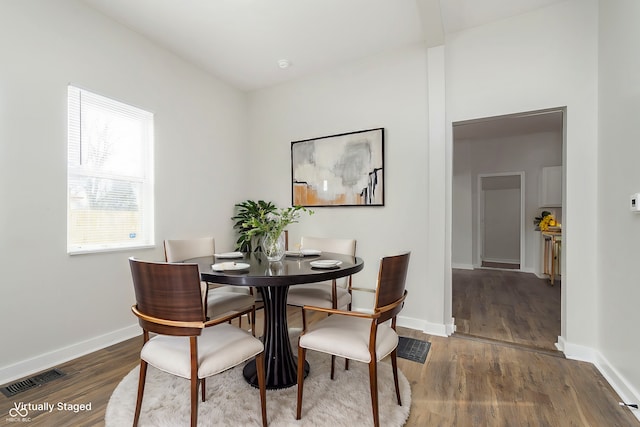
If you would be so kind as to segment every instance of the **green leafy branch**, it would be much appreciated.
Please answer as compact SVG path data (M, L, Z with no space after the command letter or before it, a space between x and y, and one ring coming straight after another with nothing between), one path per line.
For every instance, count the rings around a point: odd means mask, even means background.
M235 221L234 228L239 232L239 237L236 243L236 249L244 252L261 251L259 244L253 249L253 244L254 240L265 235L270 235L276 237L280 235L288 225L299 222L300 216L303 212L312 215L313 211L302 206L295 206L284 208L278 208L271 202L246 200L246 201L235 205L237 211L236 215L231 219Z

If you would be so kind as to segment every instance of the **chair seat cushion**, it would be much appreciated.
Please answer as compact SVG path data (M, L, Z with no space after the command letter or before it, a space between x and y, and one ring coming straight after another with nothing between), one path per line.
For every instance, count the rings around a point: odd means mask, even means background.
M255 304L255 299L252 295L233 292L227 292L221 291L217 290L210 290L207 299L207 316L210 318L214 318L231 311L240 311L249 307Z
M225 323L204 329L198 339L198 378L205 378L233 367L253 357L263 351L263 345L261 341L242 329ZM184 337L157 335L149 340L143 347L141 351L141 359L161 370L174 375L190 379L190 352L189 337Z
M372 320L341 315L331 315L311 325L306 333L299 338L299 346L305 348L367 363L371 361L368 345ZM397 346L399 341L397 333L387 324L380 324L377 329L376 346L376 357L378 361L390 354Z
M288 305L301 306L308 305L328 308L332 308L332 289L329 281L329 284L323 283L316 283L297 285L291 286L288 291L287 302ZM337 297L337 308L346 308L351 302L351 295L347 289L338 286L336 287Z
M208 283L209 289L209 293L214 292L229 292L250 295L251 293L251 288L247 286L222 285L219 284Z

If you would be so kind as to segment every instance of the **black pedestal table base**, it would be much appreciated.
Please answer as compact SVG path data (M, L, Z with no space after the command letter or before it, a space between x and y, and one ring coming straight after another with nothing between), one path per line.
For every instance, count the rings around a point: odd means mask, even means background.
M288 333L287 314L287 307L286 303L288 291L288 286L259 287L264 304L265 328L263 339L265 343L265 372L267 389L280 389L289 387L297 384L297 358L293 354ZM256 365L255 359L247 363L243 370L243 374L248 383L258 388ZM305 378L310 370L308 362L305 361Z

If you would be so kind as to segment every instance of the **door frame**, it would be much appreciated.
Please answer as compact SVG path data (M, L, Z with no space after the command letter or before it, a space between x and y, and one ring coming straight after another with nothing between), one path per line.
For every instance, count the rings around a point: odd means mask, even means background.
M477 244L476 259L474 260L475 268L481 267L482 261L482 255L484 240L484 228L483 224L484 210L484 191L482 188L482 182L483 178L491 177L512 176L520 176L520 252L519 269L516 271L523 271L525 258L525 171L518 172L486 173L479 173L477 176L477 195L478 199L477 204L478 208L476 217L477 225Z

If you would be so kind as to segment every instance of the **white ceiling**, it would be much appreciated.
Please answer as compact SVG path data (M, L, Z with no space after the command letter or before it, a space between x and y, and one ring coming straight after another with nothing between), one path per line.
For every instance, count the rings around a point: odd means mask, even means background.
M523 13L564 0L82 0L88 5L234 86L242 90L253 90L270 86L344 63L423 41L428 47L442 44L445 36L457 31ZM282 69L277 65L280 59L288 59L291 63L290 68Z
M562 109L550 110L518 113L505 116L485 118L458 123L454 123L453 128L453 136L454 140L483 140L510 137L517 135L547 132L561 132L563 128L563 110Z

